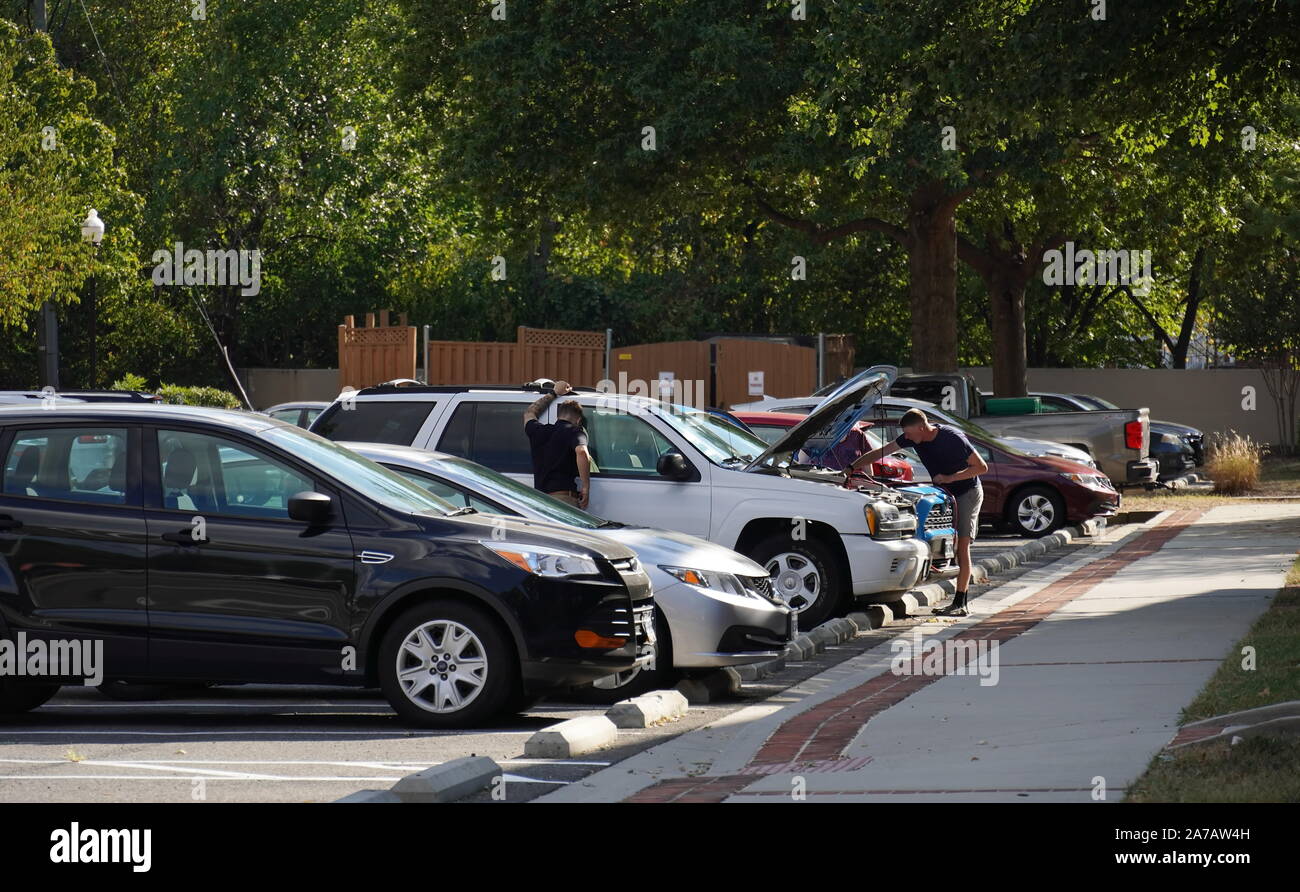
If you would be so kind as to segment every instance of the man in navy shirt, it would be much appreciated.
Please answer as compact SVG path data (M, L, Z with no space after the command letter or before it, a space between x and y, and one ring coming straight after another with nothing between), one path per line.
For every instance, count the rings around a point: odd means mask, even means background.
M923 412L917 409L910 409L902 417L900 424L902 432L897 439L862 455L846 468L846 486L852 472L904 448L912 448L928 471L934 484L942 486L953 496L956 503L957 557L959 569L953 603L939 612L944 615L968 616L967 593L971 572L970 546L977 533L983 493L979 477L988 471L988 466L961 431L948 425L931 424Z
M557 421L553 424L542 423L539 418L556 398L571 392L572 388L566 381L556 381L552 392L544 395L528 407L524 413L525 431L529 439L534 473L534 487L539 490L581 508L587 508L590 496L590 459L587 447L588 441L583 429L585 418L580 404L574 400L563 401L557 408Z

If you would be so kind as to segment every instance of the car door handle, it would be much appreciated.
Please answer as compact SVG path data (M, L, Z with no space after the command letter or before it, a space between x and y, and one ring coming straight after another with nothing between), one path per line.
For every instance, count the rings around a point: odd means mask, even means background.
M207 540L201 539L196 539L193 537L192 530L188 528L177 532L161 534L160 538L165 541L181 545L187 545L196 546L202 544Z
M7 515L4 515L0 517L0 530L15 530L19 529L23 526L23 522Z

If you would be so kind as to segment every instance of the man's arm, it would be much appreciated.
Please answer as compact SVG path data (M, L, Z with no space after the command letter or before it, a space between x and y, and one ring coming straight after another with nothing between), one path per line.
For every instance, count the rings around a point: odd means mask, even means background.
M871 464L888 455L895 453L902 448L895 442L891 440L886 442L880 447L864 453L848 465L845 469L846 476L850 475L860 468Z
M583 509L588 507L591 489L590 474L591 461L586 444L576 446L575 451L580 480L579 507Z
M973 451L967 458L967 467L954 474L942 474L934 475L932 479L934 483L944 484L979 477L988 471L987 464L977 451Z
M545 394L528 406L523 415L525 425L532 420L538 420L545 412L552 402L559 397L564 395L571 391L571 386L565 381L556 381L552 392Z

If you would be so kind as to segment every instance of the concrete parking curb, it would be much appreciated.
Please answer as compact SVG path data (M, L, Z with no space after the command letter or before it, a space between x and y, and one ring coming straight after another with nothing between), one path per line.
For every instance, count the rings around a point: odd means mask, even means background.
M615 743L617 738L617 726L604 715L573 718L537 731L525 742L524 755L529 758L569 758L602 749Z
M490 787L503 773L501 768L492 758L472 756L455 759L402 778L392 787L391 792L403 802L414 803L443 803L452 802Z
M675 690L685 697L690 704L707 704L716 700L734 695L739 692L743 679L736 667L723 667L699 677L684 679L677 684Z
M781 661L802 662L823 651L831 643L841 643L850 639L856 634L876 629L914 614L921 607L932 607L948 599L956 590L955 579L950 578L921 586L908 592L892 603L868 605L843 617L829 620L791 640L785 647ZM1078 538L1098 535L1106 529L1104 518L1061 529L1051 534L975 562L972 568L972 582L983 583L990 577L1012 569L1033 558L1069 544ZM766 668L777 661L753 664L753 670L761 678ZM743 680L753 680L747 671L741 675ZM766 672L772 675L777 669Z
M450 803L488 788L504 773L501 768L492 758L472 756L452 760L402 778L389 790L364 789L334 801L338 803Z
M686 714L689 708L688 698L677 690L660 690L647 693L615 704L606 711L605 716L612 721L618 729L643 729L662 723L675 720Z

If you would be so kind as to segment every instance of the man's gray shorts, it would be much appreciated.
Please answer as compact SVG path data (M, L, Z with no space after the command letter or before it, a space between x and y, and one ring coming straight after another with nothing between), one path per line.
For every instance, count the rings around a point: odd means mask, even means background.
M983 492L981 484L976 486L962 494L954 497L956 502L956 515L954 525L958 537L967 537L974 539L977 534L979 523L979 516L983 499Z

